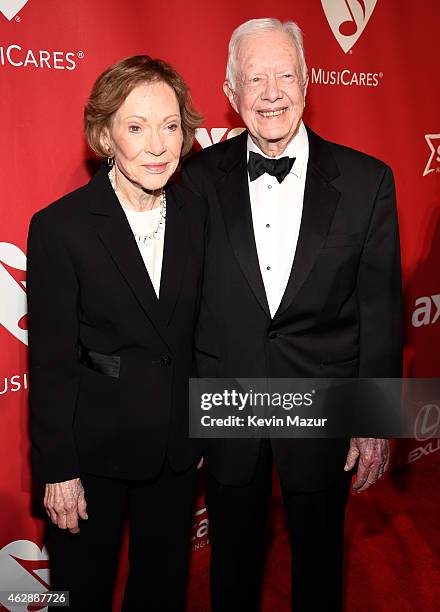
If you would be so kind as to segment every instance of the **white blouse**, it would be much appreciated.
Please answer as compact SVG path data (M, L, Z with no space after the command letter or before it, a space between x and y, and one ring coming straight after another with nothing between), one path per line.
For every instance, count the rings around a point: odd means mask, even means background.
M164 243L165 227L165 223L161 227L158 239L153 238L150 242L146 244L135 236L140 252L157 296L159 298L162 264ZM139 211L141 212L124 209L127 219L134 234L140 236L149 235L157 228L161 214L161 206L151 210Z

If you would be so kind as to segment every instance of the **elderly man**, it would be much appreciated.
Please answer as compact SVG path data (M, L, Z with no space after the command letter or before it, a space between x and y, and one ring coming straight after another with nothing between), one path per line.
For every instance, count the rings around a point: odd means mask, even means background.
M282 23L274 19L255 19L242 24L232 34L224 92L248 129L240 136L213 146L193 157L183 170L184 181L205 199L209 212L205 274L196 339L196 358L200 376L219 377L400 377L402 360L402 301L398 225L392 172L385 164L360 152L325 141L303 124L302 120L308 83L301 32L294 22ZM317 612L342 610L343 517L351 483L351 471L358 462L354 491L363 492L383 475L388 463L388 442L381 439L353 438L349 440L334 439L210 440L206 444L207 491L206 496L212 538L211 595L213 612L258 611L264 552L264 526L271 495L272 459L279 474L290 527L292 551L292 595L294 610Z

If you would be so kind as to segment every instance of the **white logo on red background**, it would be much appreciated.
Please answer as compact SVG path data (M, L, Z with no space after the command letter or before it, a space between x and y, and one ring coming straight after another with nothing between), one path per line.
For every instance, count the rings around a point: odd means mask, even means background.
M440 424L440 407L436 404L426 404L421 407L417 415L414 427L415 440L422 442L433 437L437 437Z
M19 540L9 543L0 550L0 604L7 610L11 612L22 612L27 609L23 604L19 605L15 605L7 601L8 592L38 592L43 593L48 591L49 581L48 554L44 546L41 550L34 542L27 540ZM40 608L40 612L47 610L47 606L43 609Z
M30 0L0 0L0 11L8 20L12 20L18 13L27 3Z
M436 294L429 296L424 296L416 299L415 304L415 309L413 313L411 322L414 327L422 327L422 326L435 324L439 320L440 314L440 294Z
M440 439L439 435L440 421L440 407L438 403L429 403L421 406L418 411L414 424L414 437L417 442L423 444L414 448L404 457L399 458L398 465L404 465L415 462L424 457L429 456L434 453L440 451Z
M433 172L440 172L440 134L426 134L425 139L431 152L431 153L424 171L422 176L425 176Z
M243 126L238 128L231 128L228 133L228 128L212 128L209 133L206 128L197 128L196 131L195 138L196 140L202 148L206 148L211 145L220 142L227 132L226 140L232 138L242 133L245 129Z
M0 382L0 396L9 393L19 392L19 391L28 389L28 372L23 372L25 373L16 374L10 377L4 377L2 382Z
M76 69L78 64L76 58L82 60L85 56L84 51L73 52L75 51L65 51L41 49L32 49L23 47L19 44L14 43L7 46L0 46L0 66L16 69L17 68L29 68L72 71Z
M202 507L194 512L193 519L192 551L204 548L209 544L209 521L207 515L206 507Z
M323 9L331 29L337 41L346 54L356 43L362 34L376 6L377 0L321 0Z
M15 337L23 343L27 345L28 341L28 334L27 330L24 326L25 322L24 318L27 313L26 285L26 281L18 278L14 278L14 272L19 275L26 271L26 256L17 246L9 243L1 242L0 247L0 325L2 325Z
M358 72L348 69L330 70L322 68L318 68L312 67L311 72L311 83L314 84L324 85L374 87L378 86L383 76L383 72Z

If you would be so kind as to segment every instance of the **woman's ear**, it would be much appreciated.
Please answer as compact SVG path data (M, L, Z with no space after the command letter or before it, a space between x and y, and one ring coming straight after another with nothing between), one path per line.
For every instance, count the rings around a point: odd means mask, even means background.
M112 157L114 154L113 149L112 142L109 131L107 127L105 127L102 131L100 137L100 142L101 146L106 153L107 156Z

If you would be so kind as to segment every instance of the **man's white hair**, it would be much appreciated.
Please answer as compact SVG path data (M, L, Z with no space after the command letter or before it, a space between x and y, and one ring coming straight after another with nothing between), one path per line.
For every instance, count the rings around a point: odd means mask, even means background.
M226 79L234 88L236 75L236 64L239 47L242 39L248 36L265 32L271 32L276 31L286 33L291 39L297 50L303 84L307 77L307 67L305 59L302 31L297 24L292 21L281 22L280 20L273 18L262 18L260 19L253 19L246 22L237 27L232 33L228 49L228 58L226 72Z

